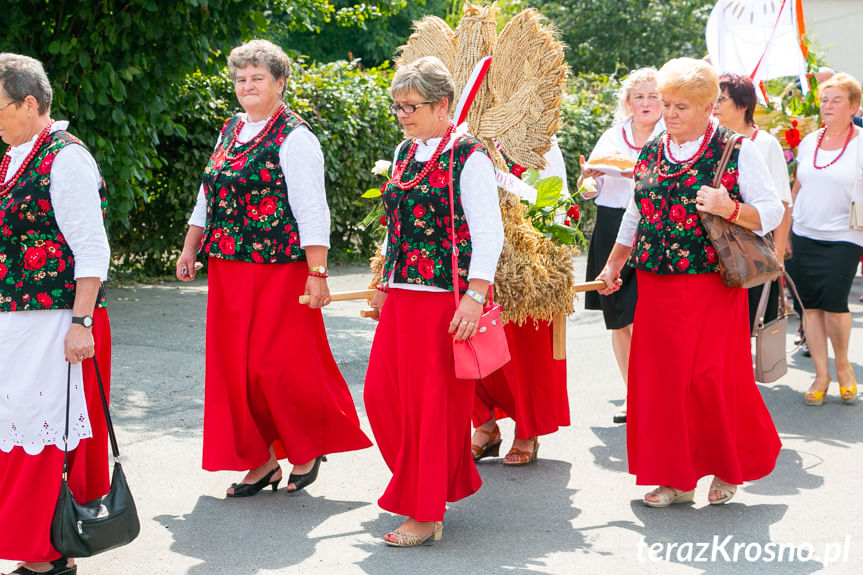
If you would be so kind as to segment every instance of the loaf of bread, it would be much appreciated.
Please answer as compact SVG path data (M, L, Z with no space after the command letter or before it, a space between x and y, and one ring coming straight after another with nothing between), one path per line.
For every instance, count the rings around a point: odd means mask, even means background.
M601 171L603 166L606 166L616 168L623 172L633 170L636 161L618 152L612 152L593 157L589 161L590 167Z

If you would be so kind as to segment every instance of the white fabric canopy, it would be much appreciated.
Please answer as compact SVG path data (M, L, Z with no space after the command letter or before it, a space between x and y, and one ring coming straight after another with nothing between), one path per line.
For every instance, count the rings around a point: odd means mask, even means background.
M799 13L794 0L719 0L713 8L706 27L706 41L711 62L720 74L731 73L752 76L754 84L774 78L793 76L800 78L803 92L809 91L806 79L806 62L801 49L798 33L798 20L804 17Z

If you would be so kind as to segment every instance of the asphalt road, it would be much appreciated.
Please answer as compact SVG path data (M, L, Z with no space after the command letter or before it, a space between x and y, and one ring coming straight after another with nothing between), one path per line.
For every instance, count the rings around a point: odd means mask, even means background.
M390 476L376 448L329 456L316 483L298 495L267 491L249 499L225 499L223 490L241 475L233 472L208 473L201 469L206 282L111 287L108 291L114 346L112 402L125 469L140 512L142 533L130 546L79 562L79 575L146 574L150 575L293 574L466 574L523 573L584 574L761 574L860 573L863 560L860 478L863 473L863 401L842 405L835 384L824 407L806 407L802 397L814 374L812 363L798 352L789 358L789 373L777 383L760 387L784 442L776 469L769 477L747 485L725 506L707 506L708 477L700 481L694 505L651 510L640 503L644 491L626 471L625 426L612 424L612 415L625 392L599 312L585 312L580 301L567 323L568 375L572 426L542 439L537 465L505 469L496 458L478 465L484 484L478 493L449 507L442 541L416 549L389 548L380 538L402 520L378 508L376 502ZM362 402L363 380L375 323L359 317L360 302L334 303L324 312L332 349L352 392L365 432L372 437ZM852 362L859 381L863 380L863 279L858 275L852 293ZM331 278L332 291L362 288L368 283L366 269L338 269ZM506 449L513 438L509 419L501 424ZM581 257L576 270L584 274Z

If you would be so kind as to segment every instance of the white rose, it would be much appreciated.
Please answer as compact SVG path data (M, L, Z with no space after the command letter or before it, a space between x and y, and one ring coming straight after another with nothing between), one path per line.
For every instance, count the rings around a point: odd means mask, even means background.
M375 162L374 166L371 170L372 174L381 176L388 177L390 168L391 166L391 162L386 160L379 160Z
M582 196L591 196L596 194L597 190L596 182L594 178L588 177L583 180L581 185L578 191Z

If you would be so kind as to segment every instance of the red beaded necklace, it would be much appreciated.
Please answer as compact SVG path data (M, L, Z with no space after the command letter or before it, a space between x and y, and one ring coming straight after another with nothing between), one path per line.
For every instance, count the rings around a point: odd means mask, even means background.
M852 122L849 129L848 135L840 152L832 161L822 166L817 166L817 159L818 151L821 145L823 138L826 133L826 127L822 128L817 138L815 150L813 157L813 167L816 169L824 169L832 165L838 161L844 153L848 146L854 132L854 126Z
M279 117L286 110L286 105L282 102L268 120L264 127L253 140L249 143L244 151L231 155L231 151L237 143L239 135L245 123L242 119L238 121L233 132L232 139L227 148L226 159L229 162L233 162L246 156L264 139Z
M670 138L667 131L665 133L661 142L660 153L660 157L658 163L658 178L660 182L678 177L690 169L701 157L705 152L707 148L714 131L714 126L711 121L703 137L701 144L693 156L686 160L680 161L674 158L670 150L669 142ZM671 160L676 164L685 163L679 171L672 173L663 172L662 166L666 153Z
M50 119L49 123L40 133L27 156L13 177L6 183L7 172L11 161L11 157L7 151L0 163L0 196L7 194L17 183L29 164L39 152L43 143L47 140L50 135L54 121Z
M454 125L450 123L445 134L438 145L433 155L418 174L408 182L402 182L401 178L405 170L415 155L418 145L417 139L412 143L405 158L400 167L393 176L392 181L400 190L404 191L414 187L427 176L436 165L439 158L449 140L450 136L454 130Z
M636 152L640 152L642 148L643 147L638 147L631 143L629 141L626 134L625 130L625 126L622 126L621 130L623 138L624 141L629 148Z
M753 126L754 130L750 138L752 141L756 141L755 140L759 131L759 129L757 125L755 125Z

